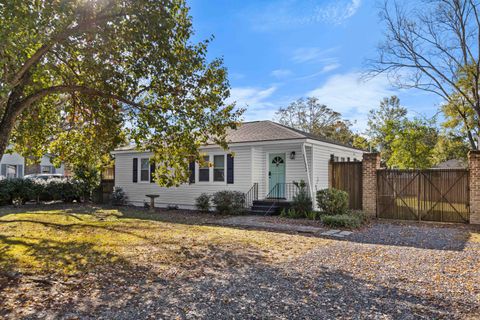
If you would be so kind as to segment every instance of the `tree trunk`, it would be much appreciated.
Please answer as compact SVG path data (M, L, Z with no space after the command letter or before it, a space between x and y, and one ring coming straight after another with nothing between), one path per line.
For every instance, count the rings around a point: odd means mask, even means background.
M10 137L13 130L18 113L18 109L11 105L6 107L5 113L2 118L0 122L0 160L3 156L8 146Z

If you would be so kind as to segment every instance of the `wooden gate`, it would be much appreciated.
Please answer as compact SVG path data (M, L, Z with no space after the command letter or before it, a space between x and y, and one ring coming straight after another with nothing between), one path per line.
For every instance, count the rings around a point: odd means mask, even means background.
M362 162L333 162L332 160L331 165L332 170L331 173L331 182L333 188L345 191L349 194L349 205L350 209L357 210L362 210Z
M416 170L396 170L382 169L377 171L377 214L378 218L408 220L454 222L462 222L467 223L469 219L469 174L467 169L438 169Z

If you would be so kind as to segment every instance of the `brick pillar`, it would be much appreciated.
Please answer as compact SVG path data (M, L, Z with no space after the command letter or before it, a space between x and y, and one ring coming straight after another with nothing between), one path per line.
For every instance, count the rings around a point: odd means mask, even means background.
M363 210L368 216L372 217L376 217L377 191L377 176L376 172L380 167L380 153L363 153L362 172L362 202Z
M470 224L480 224L480 150L471 150L468 155L469 171L469 182L470 196L469 194L470 202Z

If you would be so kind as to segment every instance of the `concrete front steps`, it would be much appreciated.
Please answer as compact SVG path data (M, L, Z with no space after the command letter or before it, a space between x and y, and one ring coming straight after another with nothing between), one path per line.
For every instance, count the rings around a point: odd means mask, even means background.
M284 208L287 209L290 207L291 202L285 200L271 199L266 199L262 200L254 200L251 208L250 213L254 215L279 215Z

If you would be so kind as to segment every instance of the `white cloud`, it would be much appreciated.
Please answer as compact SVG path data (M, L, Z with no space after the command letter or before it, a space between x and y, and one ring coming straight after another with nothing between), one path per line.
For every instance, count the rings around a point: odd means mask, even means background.
M338 63L330 63L332 64L328 64L323 67L321 71L323 73L327 73L336 69L340 67L341 65Z
M251 18L254 28L261 31L282 28L289 28L320 23L325 23L339 25L343 23L356 14L361 5L361 0L326 0L322 1L308 0L284 0L277 1L273 4L267 5L260 8L256 6L246 14Z
M329 77L323 85L307 93L306 96L313 96L319 98L320 102L328 106L334 110L340 112L347 118L351 120L357 120L357 128L364 128L366 124L366 116L369 110L378 106L380 100L384 97L396 94L397 92L391 88L390 82L386 76L379 76L367 81L361 79L361 74L356 72L342 74L337 74Z
M230 90L231 95L227 102L236 102L237 106L242 107L253 106L257 106L262 107L270 105L266 100L268 98L277 90L277 86L271 86L267 88L245 87L235 87Z
M282 78L287 77L293 74L294 73L290 70L286 69L276 69L271 72L271 75L277 78Z
M338 62L338 58L336 58L331 56L334 52L338 50L338 47L336 47L325 49L320 48L316 47L310 48L299 48L295 50L292 57L292 61L296 63L318 62L323 63L334 63Z

